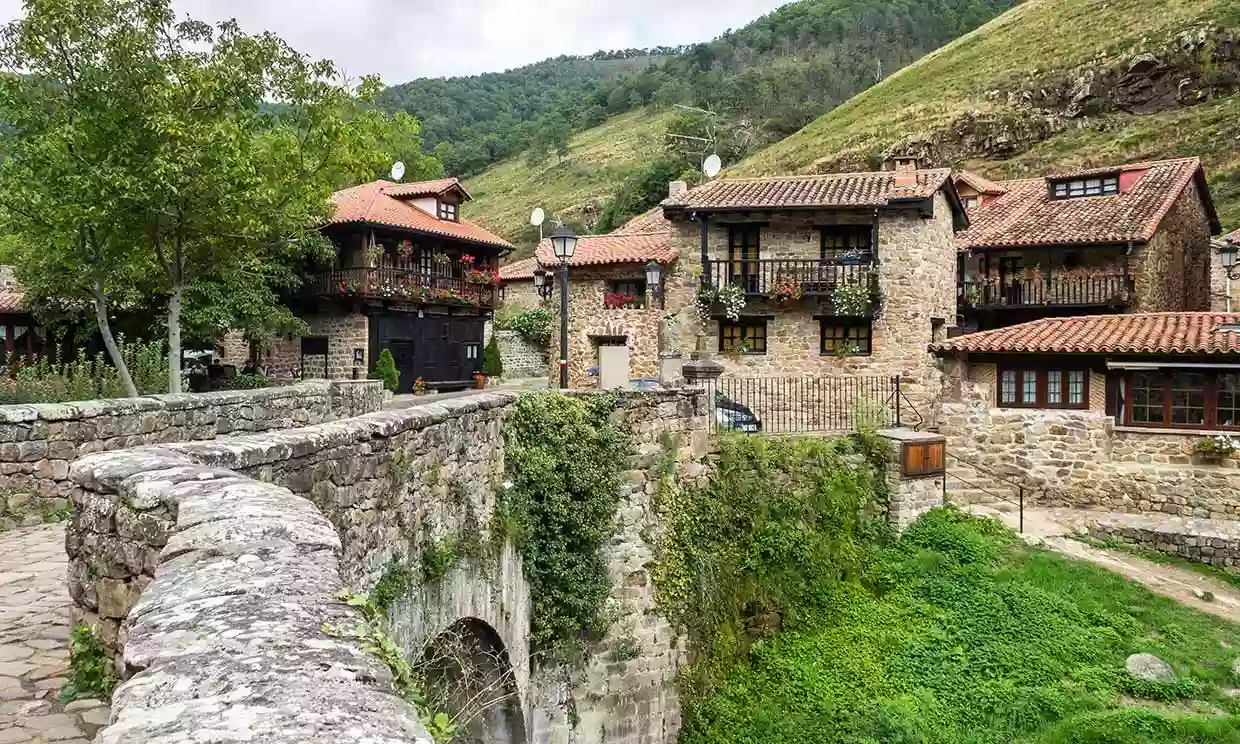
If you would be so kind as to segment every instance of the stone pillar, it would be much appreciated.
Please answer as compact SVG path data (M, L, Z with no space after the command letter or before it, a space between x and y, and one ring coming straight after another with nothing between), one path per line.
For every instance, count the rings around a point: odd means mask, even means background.
M688 384L699 387L709 387L721 376L724 371L723 367L709 358L709 353L706 349L706 339L703 335L698 337L698 350L691 353L690 361L683 364L681 368L681 373Z
M942 435L916 431L906 428L882 430L879 434L888 444L888 456L884 476L889 494L888 521L897 532L902 532L923 514L944 504L946 452L946 439Z

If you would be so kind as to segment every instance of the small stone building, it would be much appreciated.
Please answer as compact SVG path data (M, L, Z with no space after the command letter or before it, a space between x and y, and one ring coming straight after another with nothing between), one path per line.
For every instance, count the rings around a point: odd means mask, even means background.
M959 310L964 328L986 330L1044 317L1113 313L1210 310L1213 294L1225 291L1219 275L1211 269L1210 237L1219 232L1219 223L1200 162L1196 157L1105 167L1033 179L993 183L973 173L960 172L954 177L970 212L971 226L959 235Z
M927 350L930 343L944 337L955 319L955 233L970 224L948 169L918 170L914 161L900 160L892 171L749 179L720 179L670 196L662 205L678 264L665 286L672 348L686 354L703 343L725 369L725 378L900 377L906 398L924 412L938 379Z
M1240 461L1235 456L1211 457L1195 452L1196 443L1220 436L1240 437L1240 314L1193 312L1107 315L1052 318L967 335L934 344L933 352L942 358L945 385L935 422L956 459L987 477L1016 479L1042 500L1077 507L1098 507L1119 511L1160 511L1177 515L1234 519L1240 516Z

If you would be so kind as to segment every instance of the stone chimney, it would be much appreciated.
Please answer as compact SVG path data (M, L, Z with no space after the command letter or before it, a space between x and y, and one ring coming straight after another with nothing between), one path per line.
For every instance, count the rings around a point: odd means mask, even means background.
M668 193L668 198L674 198L684 193L688 190L688 186L686 182L682 180L669 182Z
M5 289L15 287L17 284L15 273L12 267L7 265L0 265L0 287Z
M892 168L896 174L894 180L893 187L899 189L908 189L915 188L917 184L917 172L920 166L920 159L914 156L902 155L891 158Z

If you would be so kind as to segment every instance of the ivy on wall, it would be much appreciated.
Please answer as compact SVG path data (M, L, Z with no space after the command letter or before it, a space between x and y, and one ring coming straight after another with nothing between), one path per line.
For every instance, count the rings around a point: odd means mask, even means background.
M863 544L883 531L877 511L867 508L875 501L880 479L868 459L863 437L828 440L813 438L781 439L732 434L719 437L719 456L708 482L700 488L679 488L671 478L661 477L658 508L665 531L653 576L660 610L688 634L695 661L681 677L681 690L690 702L708 692L753 642L789 625L794 625L827 606L833 593L861 570Z
M585 641L601 636L607 629L606 605L611 588L602 549L611 534L619 497L620 473L631 448L626 435L611 418L617 406L614 396L600 395L579 398L550 393L521 396L506 426L505 466L511 485L500 492L493 529L512 538L522 556L525 574L532 588L531 652L551 658L566 658Z

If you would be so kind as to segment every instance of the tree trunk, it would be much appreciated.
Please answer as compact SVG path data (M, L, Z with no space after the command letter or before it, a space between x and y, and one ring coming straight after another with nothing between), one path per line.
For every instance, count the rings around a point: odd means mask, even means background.
M181 359L182 355L181 346L181 333L180 322L182 293L183 289L178 283L173 289L168 301L168 315L167 319L168 339L168 366L169 392L174 394L182 392L181 384L182 380Z
M126 397L138 397L138 392L128 369L127 365L111 331L107 313L106 299L101 284L97 281L92 291L98 327L109 356L117 371Z

